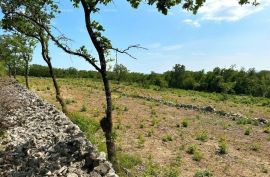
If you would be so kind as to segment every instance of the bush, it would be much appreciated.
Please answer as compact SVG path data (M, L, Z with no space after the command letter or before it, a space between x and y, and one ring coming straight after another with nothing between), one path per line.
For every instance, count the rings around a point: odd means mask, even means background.
M266 127L263 131L265 133L270 134L270 127Z
M252 129L249 127L248 129L247 127L244 134L248 136L249 135L251 134Z
M190 145L186 151L188 154L194 154L197 150L197 146L195 145L191 145L191 147Z
M86 106L84 105L83 105L80 110L80 112L86 112L87 110Z
M135 166L141 164L142 162L141 158L138 156L127 154L123 153L118 151L116 154L116 158L118 162L118 164L125 168L130 169Z
M195 177L212 177L213 175L214 174L210 171L208 170L204 170L202 171L197 171L194 176Z
M173 139L171 135L165 135L162 139L163 142L166 142L173 141Z
M106 152L106 148L104 143L102 143L102 139L96 134L100 127L99 123L93 119L90 118L82 115L79 113L75 112L69 114L69 117L73 123L77 125L85 134L87 139L97 146L100 151L102 151ZM103 136L102 137L103 139Z
M256 143L254 145L253 143L250 147L251 150L254 151L258 151L260 148L260 144Z
M185 118L182 122L182 126L184 127L188 127L188 120L186 119Z
M228 152L228 147L226 139L222 138L219 140L219 151L218 149L219 154L227 154Z
M168 167L163 170L164 172L163 176L166 177L179 177L180 176L179 171L180 170L178 170L174 167Z
M203 155L201 151L200 150L196 150L193 155L192 159L196 161L200 161L203 157Z
M198 134L197 133L196 140L198 140L204 142L206 142L208 139L208 132L206 131L204 131L202 132Z

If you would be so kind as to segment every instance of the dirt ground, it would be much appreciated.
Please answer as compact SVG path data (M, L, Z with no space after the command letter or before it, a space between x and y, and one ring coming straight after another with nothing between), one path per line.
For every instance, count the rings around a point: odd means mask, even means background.
M194 176L195 172L201 169L206 169L213 172L214 176L223 177L227 176L236 177L255 177L253 176L265 177L270 176L270 134L265 132L266 126L245 125L239 124L225 117L189 110L175 108L140 99L122 96L119 93L113 92L114 114L114 127L117 133L117 144L123 152L139 156L145 161L150 158L155 162L161 166L169 166L173 164L179 169L181 176L188 177ZM87 107L86 111L82 113L90 118L100 120L104 112L104 96L101 83L86 79L61 79L59 81L61 86L62 94L68 104L67 107L70 112L79 112L83 105ZM123 92L161 98L168 100L191 104L204 105L212 105L217 108L228 111L237 112L248 116L269 118L269 107L265 107L256 105L237 103L230 101L217 101L191 94L185 95L181 95L167 91L158 91L130 86L120 86L113 83L113 89L117 89ZM30 78L31 89L43 98L59 107L54 95L53 87L49 79ZM201 156L201 160L195 161L193 155L186 152L190 145L195 145L200 152ZM227 153L222 155L218 153L221 138L226 142L227 149ZM203 140L198 140L201 134L208 136ZM183 122L187 122L187 127L183 127Z

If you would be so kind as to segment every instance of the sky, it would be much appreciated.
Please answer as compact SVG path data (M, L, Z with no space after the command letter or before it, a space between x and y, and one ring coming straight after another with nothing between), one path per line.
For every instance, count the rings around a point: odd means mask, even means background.
M160 73L170 70L176 64L184 64L188 70L211 70L216 67L228 67L235 65L239 68L243 67L248 68L254 67L258 70L270 70L270 0L258 0L261 4L255 7L250 5L241 6L237 4L237 0L206 0L207 2L199 11L197 15L193 15L192 13L182 10L180 6L171 9L167 16L160 14L154 6L150 6L143 4L137 9L133 9L127 1L120 0L116 0L108 6L101 7L101 11L93 17L100 22L106 30L104 34L110 39L114 47L123 49L134 44L139 44L148 50L135 49L129 52L138 59L133 59L123 55L118 55L118 63L125 65L130 71L148 73L152 71ZM78 9L74 9L70 1L60 1L59 7L62 12L54 19L52 23L60 31L73 41L68 43L73 49L77 49L84 44L92 55L97 56L85 28L83 12L81 7ZM64 68L73 67L84 70L94 70L84 59L68 55L51 43L50 50L54 67ZM38 46L35 51L32 63L45 65L40 53L40 47ZM115 62L109 64L113 66ZM113 58L116 55L112 53ZM55 31L56 35L60 34Z

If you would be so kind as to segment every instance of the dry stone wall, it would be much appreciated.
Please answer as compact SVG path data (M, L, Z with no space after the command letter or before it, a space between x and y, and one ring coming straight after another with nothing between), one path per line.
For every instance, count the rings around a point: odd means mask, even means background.
M0 128L1 132L0 141L0 177L33 177L56 176L79 177L117 177L110 163L106 161L104 153L98 153L93 146L85 137L81 130L66 117L63 113L59 111L52 105L45 102L34 93L28 90L13 80L5 78L0 78Z

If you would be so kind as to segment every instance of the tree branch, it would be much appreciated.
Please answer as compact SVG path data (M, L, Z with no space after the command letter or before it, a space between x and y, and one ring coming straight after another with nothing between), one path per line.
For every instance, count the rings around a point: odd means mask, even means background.
M21 16L33 22L34 23L46 32L52 40L53 41L54 41L56 45L67 53L73 55L78 56L83 58L93 66L96 70L100 72L102 70L95 64L93 56L87 55L83 53L71 50L67 45L61 43L60 40L64 40L62 39L65 37L61 36L60 39L57 39L45 25L41 24L35 19L28 16L24 14L16 12L11 12L13 13ZM65 39L67 39L66 37Z
M135 48L136 49L141 49L148 50L147 48L143 47L138 44L134 45L131 45L127 47L128 48L122 50L117 48L112 48L114 47L109 48L109 50L112 50L116 52L117 53L125 54L126 55L130 57L130 58L137 59L137 58L130 54L128 51Z

